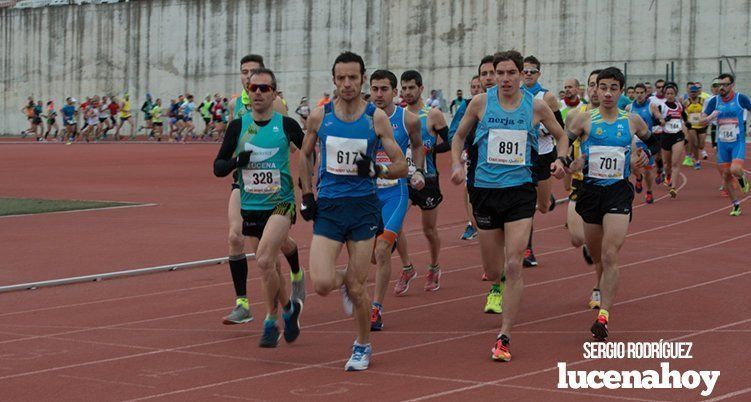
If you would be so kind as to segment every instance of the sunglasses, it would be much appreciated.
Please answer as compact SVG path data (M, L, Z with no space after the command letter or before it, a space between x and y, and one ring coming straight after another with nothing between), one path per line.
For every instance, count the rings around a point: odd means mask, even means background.
M531 74L531 75L539 73L539 70L537 69L525 69L521 72L526 75L527 74Z
M719 87L729 87L734 84L732 83L718 83L720 84L715 84Z
M270 85L264 84L251 84L249 87L250 92L254 93L260 90L262 93L266 93L270 92L274 90L274 87Z

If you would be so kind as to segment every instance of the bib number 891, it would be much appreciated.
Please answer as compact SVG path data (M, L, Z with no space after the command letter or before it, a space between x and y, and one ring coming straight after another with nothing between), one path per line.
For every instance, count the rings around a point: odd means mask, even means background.
M499 153L504 154L511 154L515 155L519 154L519 143L511 141L501 141L499 144Z

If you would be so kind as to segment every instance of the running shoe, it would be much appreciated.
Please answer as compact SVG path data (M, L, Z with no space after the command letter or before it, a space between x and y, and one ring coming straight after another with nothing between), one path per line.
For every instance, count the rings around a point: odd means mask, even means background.
M740 216L741 214L740 204L734 204L730 213L730 216Z
M677 196L677 189L675 187L671 186L669 190L669 194L671 198L675 199Z
M684 166L693 166L694 162L692 157L688 156L686 156L683 161L682 164Z
M464 232L460 238L462 240L471 240L477 237L477 232L475 228L471 225L467 225Z
M596 289L593 289L588 305L589 309L598 309L600 308L601 298L600 290Z
M591 330L594 339L598 341L606 341L608 336L608 322L607 318L603 315L599 315L597 319L593 325L592 324Z
M701 153L701 157L703 160L707 160L708 159L708 155L706 151L705 150L701 150L700 153Z
M491 351L491 358L494 360L508 362L511 360L511 356L509 348L510 342L509 338L505 335L500 335L497 339Z
M593 265L594 263L590 253L586 245L583 245L582 247L582 251L583 257L585 261L588 265Z
M424 288L425 291L436 291L440 289L440 282L441 272L440 268L432 269L429 267L427 276L426 277L426 282Z
M346 286L346 285L343 284L340 289L340 291L342 295L342 304L343 310L347 316L352 316L353 312L353 304L348 294L348 290Z
M305 284L304 273L301 268L299 275L299 279L297 280L294 279L294 275L290 272L291 282L291 292L290 299L293 300L298 299L304 303L306 296Z
M381 311L382 313L382 307L374 304L371 310L370 320L371 324L371 331L380 331L383 329L382 316Z
M663 184L669 187L673 186L672 185L672 176L670 175L665 175L665 180L664 178Z
M644 176L640 175L636 178L635 191L637 193L641 193L643 190L643 184L642 186L643 177Z
M665 176L664 172L658 172L658 173L655 178L655 183L659 185L660 184L664 181L665 177Z
M645 202L648 204L653 204L654 202L654 198L652 192L647 192L645 199Z
M701 168L701 162L697 160L693 165L694 170L700 170Z
M236 305L228 316L223 317L223 324L225 325L242 324L247 323L253 320L253 317L248 307L246 308L244 303L238 299Z
M402 270L400 277L397 281L394 287L394 292L396 296L401 296L407 293L411 281L415 279L417 276L416 270L410 266L410 269Z
M279 329L274 321L265 321L264 324L263 334L261 338L259 343L259 347L266 348L273 348L277 347L279 340L281 336Z
M491 288L487 296L486 303L484 310L485 313L494 314L502 314L502 304L503 296L501 291Z
M299 317L303 309L303 302L299 299L291 299L291 308L289 312L283 312L282 316L284 323L284 338L287 343L292 343L298 338L300 331Z
M532 249L528 247L525 251L523 262L523 266L526 267L533 267L538 265L538 262L537 262Z
M352 350L352 354L350 358L347 362L345 366L345 371L360 371L368 369L369 365L370 358L372 354L372 348L370 344L365 345L361 345L354 343Z

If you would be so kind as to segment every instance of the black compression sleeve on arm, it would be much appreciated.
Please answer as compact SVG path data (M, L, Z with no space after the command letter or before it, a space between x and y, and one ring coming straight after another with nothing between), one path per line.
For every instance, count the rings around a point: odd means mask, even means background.
M647 134L649 135L646 139L642 139L642 140L645 144L650 152L651 155L659 155L660 151L660 143L656 136L650 133Z
M443 141L441 144L436 145L435 150L436 153L443 153L449 151L451 148L451 143L448 138L449 128L445 127L436 131Z
M241 130L242 124L241 119L235 119L229 123L221 146L214 162L214 174L218 177L224 177L230 174L236 167L235 161L233 155L239 138L239 134Z
M284 116L283 119L283 127L284 131L288 138L289 142L291 142L299 149L301 148L304 136L305 135L297 121L290 117Z
M562 115L560 111L561 110L558 110L554 112L555 117L560 126L563 128L565 125Z

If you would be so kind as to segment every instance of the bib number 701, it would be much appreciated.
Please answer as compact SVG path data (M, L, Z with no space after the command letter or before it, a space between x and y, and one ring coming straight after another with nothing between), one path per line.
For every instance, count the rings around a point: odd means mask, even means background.
M617 169L617 163L618 161L616 157L608 158L610 157L602 157L602 156L598 159L600 159L600 169L603 170L613 170Z

